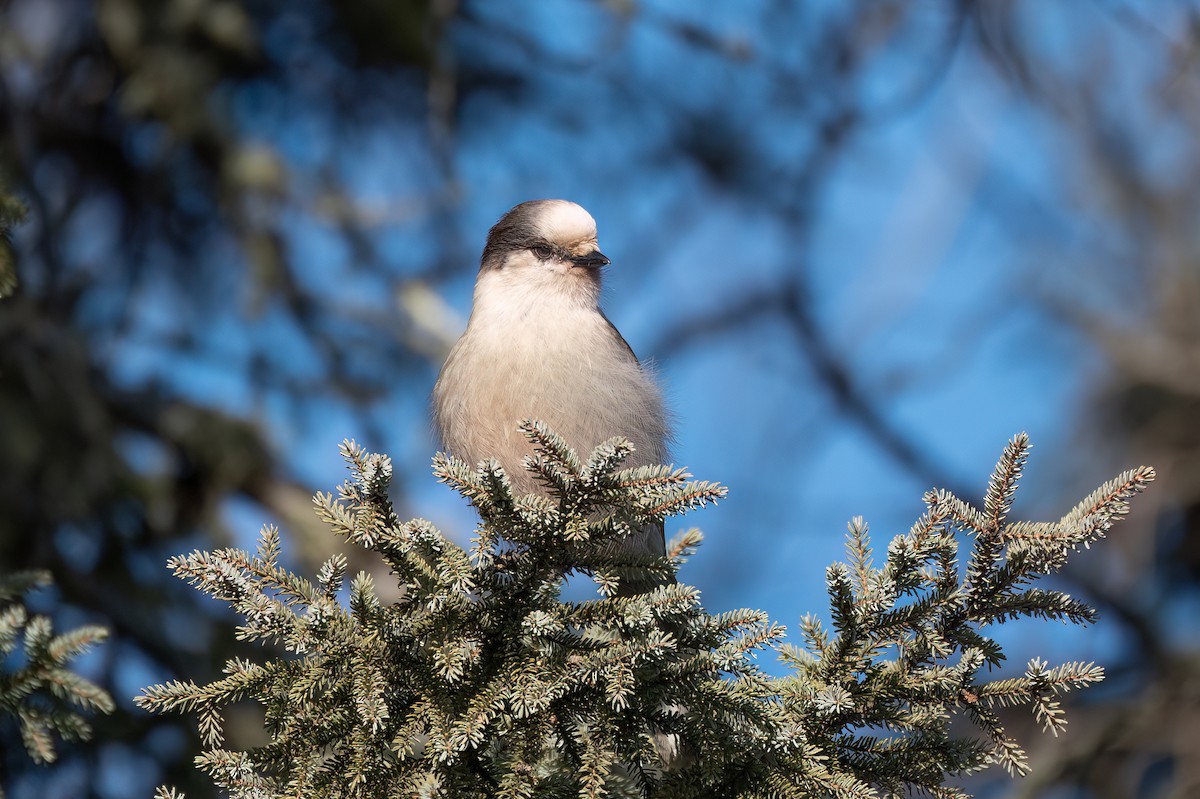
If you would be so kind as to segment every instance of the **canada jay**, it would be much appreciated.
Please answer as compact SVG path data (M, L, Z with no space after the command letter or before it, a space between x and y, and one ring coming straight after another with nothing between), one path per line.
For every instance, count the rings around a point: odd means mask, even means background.
M637 450L625 463L626 467L667 462L668 420L659 386L600 308L601 268L611 263L598 248L596 222L581 206L562 200L535 200L516 205L491 228L482 254L468 327L447 358L433 393L434 420L446 451L472 464L493 456L509 475L516 493L545 491L521 465L532 450L517 425L526 418L544 421L584 458L600 443L619 434L628 438ZM664 555L663 525L652 525L631 535L620 547L625 553ZM648 591L654 584L622 585L621 595Z

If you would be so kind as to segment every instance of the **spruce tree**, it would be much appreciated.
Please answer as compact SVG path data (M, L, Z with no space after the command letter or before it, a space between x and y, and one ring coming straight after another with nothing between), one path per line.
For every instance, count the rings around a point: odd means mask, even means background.
M827 569L832 628L809 616L801 623L803 646L783 642L784 629L757 610L707 614L696 588L673 582L632 598L616 596L620 582L647 574L669 578L702 541L693 529L673 540L665 557L622 562L619 547L588 547L591 552L612 552L581 569L572 559L580 543L597 544L722 498L726 489L670 467L620 468L632 450L626 439L612 439L583 459L540 422L522 427L532 447L525 465L546 488L545 494L514 496L508 477L493 460L475 466L438 454L433 473L472 502L481 517L470 547L456 546L424 520L400 521L387 498L391 461L348 442L341 448L352 475L336 495L317 494L316 511L336 534L383 557L400 586L401 600L385 605L366 572L346 581L347 560L334 555L311 581L281 567L279 530L265 528L256 552L228 549L177 556L168 565L182 578L233 608L243 620L238 635L272 646L260 661L230 660L224 678L205 685L187 681L151 686L136 700L144 709L195 713L205 747L196 764L233 797L715 797L961 795L946 780L998 763L1016 775L1027 771L1025 753L1005 734L994 708L1024 704L1054 734L1065 724L1058 696L1103 678L1093 664L1030 662L1021 677L988 680L982 672L1004 661L1002 649L987 633L994 625L1029 616L1089 624L1095 615L1084 602L1033 583L1061 568L1071 552L1100 538L1155 475L1142 467L1105 484L1057 522L1034 524L1007 519L1029 444L1023 435L1008 443L979 509L941 490L925 495L926 513L873 564L866 526L859 518L850 523L848 562ZM224 748L224 712L244 699L263 706L269 743L243 752ZM582 570L598 585L597 598L570 602L562 597L564 580ZM793 670L783 678L768 677L756 664L755 655L775 649ZM979 732L975 737L951 735L950 722L965 717Z

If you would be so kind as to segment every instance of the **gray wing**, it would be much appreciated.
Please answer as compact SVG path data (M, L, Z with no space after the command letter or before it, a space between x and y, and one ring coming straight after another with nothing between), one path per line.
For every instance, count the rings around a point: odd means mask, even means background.
M623 337L615 326L601 310L600 314L606 323L611 334L624 348L635 362L639 362L637 357L629 344Z

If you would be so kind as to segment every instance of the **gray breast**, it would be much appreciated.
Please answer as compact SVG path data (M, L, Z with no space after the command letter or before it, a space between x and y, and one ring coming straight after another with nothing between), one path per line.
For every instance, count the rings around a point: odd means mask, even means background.
M525 418L539 419L563 436L582 458L598 444L616 435L627 436L638 450L626 464L632 466L666 461L666 419L660 392L651 375L646 373L603 317L596 313L597 325L570 325L571 335L554 337L553 330L516 331L505 341L493 341L469 329L449 356L434 392L435 419L446 450L472 464L492 456L501 462L518 491L538 491L538 486L519 466L532 449L516 427Z

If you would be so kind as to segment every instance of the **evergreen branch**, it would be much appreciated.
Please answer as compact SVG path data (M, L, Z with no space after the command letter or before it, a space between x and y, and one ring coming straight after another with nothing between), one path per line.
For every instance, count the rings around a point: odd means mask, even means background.
M1021 432L1007 444L985 493L983 514L985 526L983 530L990 536L995 536L999 531L1004 519L1010 511L1020 477L1028 458L1029 442L1027 434Z
M558 462L540 455L526 456L523 462L524 469L534 475L539 484L554 492L561 494L569 492L577 477Z
M577 478L581 476L583 468L576 453L561 437L541 421L525 420L518 427L533 446L535 452L542 455L551 461L561 466L569 473Z
M597 485L616 470L634 450L633 444L623 437L616 437L598 445L580 471L580 478L586 483L592 485Z
M1071 548L1086 547L1103 536L1112 525L1127 514L1131 498L1145 489L1156 478L1155 470L1143 466L1123 473L1099 488L1081 502L1060 520L1059 526L1068 532L1067 538Z
M51 573L44 570L24 570L0 575L0 602L5 602L24 595L28 591L35 588L49 586L52 582Z
M107 637L107 630L96 626L83 626L56 636L49 617L30 614L21 600L28 590L51 584L49 572L25 571L0 576L0 659L5 662L0 674L0 714L15 716L26 752L38 764L49 764L56 760L55 738L70 741L87 740L93 731L81 712L111 713L115 706L111 696L100 687L69 669L70 662ZM20 658L8 657L20 650Z
M644 506L638 506L641 515L650 519L659 520L703 507L710 503L715 503L727 495L727 489L719 484L701 481L693 481L676 487L661 497L656 497Z
M994 708L1026 705L1044 729L1056 735L1066 724L1060 696L1103 679L1093 664L1029 662L1024 675L986 681L980 674L1005 660L1001 646L983 633L987 626L1029 616L1086 624L1095 616L1087 603L1033 584L1111 526L1154 475L1147 468L1122 474L1054 524L1008 521L1029 445L1024 435L1009 441L979 509L942 490L926 494L926 511L875 566L866 523L857 517L848 525L847 562L827 569L831 627L808 615L799 623L803 647L783 642L784 629L758 610L706 613L697 590L669 580L702 539L693 529L672 540L667 557L634 556L613 545L645 524L716 501L726 490L670 466L620 467L632 449L626 439L611 439L582 459L555 433L536 421L521 426L533 449L525 464L543 490L515 497L508 477L493 460L474 467L439 453L433 473L478 508L482 521L468 552L421 519L400 523L386 496L392 463L347 441L342 450L352 476L337 492L314 497L317 513L339 537L384 556L401 586L400 600L385 605L366 573L352 579L346 608L340 604L348 560L332 556L311 582L280 567L279 531L264 529L255 554L229 549L172 558L170 565L181 578L231 605L244 619L241 637L282 643L290 654L256 663L230 661L225 676L204 686L186 681L148 687L136 701L149 711L196 713L205 749L196 764L236 799L269 794L321 799L346 796L589 797L829 796L858 799L914 793L956 799L967 796L945 780L998 763L1015 775L1028 771L1026 753L1004 733ZM245 753L223 749L225 709L248 698L263 705L270 741ZM29 625L28 648L68 655L87 645L87 631L56 644L41 625ZM559 596L566 577L579 570L593 575L601 597L568 603ZM618 584L651 572L667 583L640 595L614 596ZM765 676L753 658L770 647L792 670L784 679ZM29 744L39 751L57 723L34 714L25 720ZM25 623L18 613L0 614L0 648L7 642L5 627ZM974 738L950 734L957 716L975 726ZM965 576L959 572L959 546L967 546ZM60 690L88 697L67 679Z
M832 637L811 617L800 625L809 651L788 647L780 651L794 673L779 683L787 724L822 751L823 763L835 764L890 795L916 791L949 796L942 782L948 774L969 772L994 762L1016 775L1028 772L1026 753L1004 731L990 706L1028 705L1045 730L1057 735L1067 722L1058 695L1099 681L1104 673L1092 664L1069 663L1052 669L1036 658L1022 677L977 683L977 675L983 664L998 665L1005 658L999 645L979 632L984 626L1028 616L1079 623L1093 622L1096 613L1089 605L1060 592L1027 586L1062 565L1069 550L1090 543L1128 510L1128 500L1154 479L1152 469L1130 470L1099 489L1057 523L1006 522L1029 448L1024 435L1011 440L991 479L981 511L942 490L926 494L927 511L906 535L892 539L883 568L872 567L865 525L857 518L850 523L847 545L850 567L836 564L826 572L833 629ZM955 740L948 734L951 717L961 712L983 735L982 740ZM967 533L973 542L964 578L959 578L953 529ZM892 730L897 735L878 737L878 729ZM812 780L811 770L794 776Z
M673 563L676 570L695 552L703 541L703 533L697 528L690 528L679 533L666 544L666 556Z
M659 465L647 465L619 471L605 477L601 482L608 488L622 491L626 494L632 491L667 488L685 483L692 475L685 469Z

